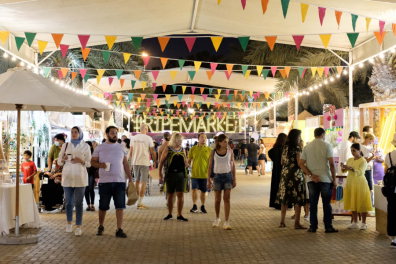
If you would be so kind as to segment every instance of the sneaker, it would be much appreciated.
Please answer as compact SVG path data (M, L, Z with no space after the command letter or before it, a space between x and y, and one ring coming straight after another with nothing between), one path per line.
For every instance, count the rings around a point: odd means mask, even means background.
M391 242L390 248L391 247L392 248L396 248L396 243L395 242Z
M368 228L366 224L364 223L362 223L360 229L361 230L366 230Z
M127 236L123 231L121 228L117 230L115 236L121 238L126 238Z
M224 230L231 230L231 226L229 225L228 221L225 221L223 227Z
M69 233L73 232L72 231L72 225L71 224L67 224L66 228L66 232Z
M82 231L81 228L76 228L75 232L75 236L81 236L82 235Z
M178 216L177 219L179 221L188 221L188 219L186 219L182 216Z
M304 218L306 221L310 221L310 215L309 215Z
M104 231L104 227L103 226L99 226L98 229L98 231L96 235L99 236L101 236L102 235Z
M137 209L146 210L149 208L147 207L143 204L141 204L137 206Z
M220 218L216 218L212 226L213 227L219 227L220 222L221 222Z
M172 215L169 214L168 216L163 219L164 220L172 220L172 218L173 220Z
M202 205L201 208L200 212L203 213L207 213L207 212L204 205Z
M354 223L352 224L347 228L350 229L359 229L360 228L358 223Z
M189 211L192 213L197 213L198 212L197 205L194 204L192 209Z

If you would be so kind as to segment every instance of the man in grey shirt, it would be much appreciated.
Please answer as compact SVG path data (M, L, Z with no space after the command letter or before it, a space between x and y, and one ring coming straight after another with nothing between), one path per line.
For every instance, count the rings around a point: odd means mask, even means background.
M248 164L249 174L251 175L253 174L252 169L253 165L255 167L258 172L258 176L260 176L260 172L258 164L258 155L259 145L254 143L256 139L252 138L251 137L250 142L245 149L245 156L246 156L248 160Z
M309 191L310 207L310 227L308 232L316 232L318 225L317 209L318 205L319 197L321 194L324 214L324 220L326 233L335 233L339 231L332 227L332 216L331 197L333 188L336 188L335 167L333 156L333 150L330 144L324 141L325 139L325 130L322 128L316 128L314 132L315 139L303 149L299 162L300 167L308 177L307 178Z

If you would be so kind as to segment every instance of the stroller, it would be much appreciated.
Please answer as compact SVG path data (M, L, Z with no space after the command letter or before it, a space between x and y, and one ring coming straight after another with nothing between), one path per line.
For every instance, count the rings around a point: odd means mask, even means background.
M58 209L62 212L65 210L65 199L63 189L60 183L55 183L54 180L49 179L45 174L45 172L41 172L39 175L39 181L40 187L39 200L38 209L40 213L44 211L52 211Z

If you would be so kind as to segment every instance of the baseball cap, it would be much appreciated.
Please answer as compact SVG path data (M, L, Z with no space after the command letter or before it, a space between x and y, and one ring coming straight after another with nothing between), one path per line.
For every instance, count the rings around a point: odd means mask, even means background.
M358 132L354 131L352 131L351 133L350 131L349 138L354 137L360 139L360 136Z

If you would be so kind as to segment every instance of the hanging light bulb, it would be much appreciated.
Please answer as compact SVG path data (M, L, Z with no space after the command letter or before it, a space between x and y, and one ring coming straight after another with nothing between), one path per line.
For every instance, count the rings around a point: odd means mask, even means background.
M59 80L56 80L56 83L59 84Z
M380 58L384 58L384 54L382 52L379 56Z
M333 82L334 80L333 76L332 78L331 76L330 81Z
M395 51L395 48L392 48L391 51L393 53L395 53L396 49Z
M365 65L362 63L360 63L359 66L361 68Z
M4 52L3 56L4 58L8 58L8 53L6 52Z
M31 69L31 65L29 63L27 67L29 69Z
M311 87L308 89L311 91L314 89Z
M328 81L326 80L323 82L326 84L328 84Z
M318 86L316 84L314 88L317 89L318 89Z
M42 70L41 69L40 74L44 74L44 71ZM28 65L29 70L30 69L30 65Z
M20 64L22 66L24 66L25 64L22 60Z
M311 93L307 92L307 96L308 95Z
M347 70L344 70L343 73L344 75L348 74Z
M354 67L353 65L351 68L351 69L353 72L355 68Z
M16 61L16 57L13 56L12 59L12 61Z
M340 75L338 74L335 76L338 78L340 78Z
M323 84L319 84L319 87L323 86L321 85Z
M374 59L372 58L370 58L369 61L370 63L374 63Z

